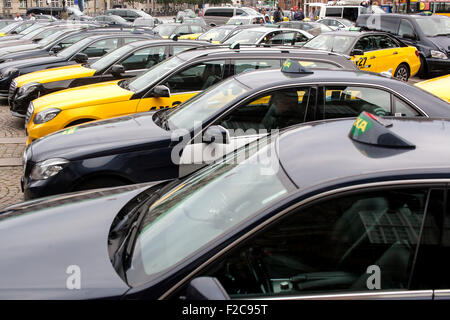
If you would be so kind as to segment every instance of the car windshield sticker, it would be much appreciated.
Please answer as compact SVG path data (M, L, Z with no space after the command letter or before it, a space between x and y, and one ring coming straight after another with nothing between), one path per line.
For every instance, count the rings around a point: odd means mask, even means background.
M69 128L63 131L62 134L65 135L69 135L75 133L75 131L76 131L78 127L73 127Z

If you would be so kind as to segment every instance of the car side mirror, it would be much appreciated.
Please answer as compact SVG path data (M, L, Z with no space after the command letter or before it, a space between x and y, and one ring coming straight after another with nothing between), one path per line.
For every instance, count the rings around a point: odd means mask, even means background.
M214 23L210 23L209 26L214 27L218 26Z
M153 90L154 95L157 97L170 97L170 90L167 86L163 85L157 85Z
M110 72L113 76L118 77L120 77L125 71L125 67L119 64L116 64L112 66Z
M86 63L88 60L88 56L84 53L78 53L74 56L73 60L80 64Z
M52 47L50 51L54 53L56 53L62 50L62 47L59 45L55 45L57 46Z
M190 282L186 290L186 300L230 300L229 296L217 278L213 277L197 277Z
M222 126L218 125L214 125L209 127L208 127L203 134L202 139L203 142L208 143L215 143L228 144L230 141L230 135L228 130Z
M364 51L360 49L353 49L350 55L352 56L359 55L364 55Z

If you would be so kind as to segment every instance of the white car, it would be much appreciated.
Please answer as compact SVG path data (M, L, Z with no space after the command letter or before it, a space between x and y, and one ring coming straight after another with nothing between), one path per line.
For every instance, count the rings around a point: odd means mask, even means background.
M348 30L355 25L352 21L342 18L333 18L329 17L331 18L324 18L317 21L318 22L325 25L334 30Z
M231 44L235 43L246 44L260 44L283 45L301 45L315 36L303 30L287 28L258 27L254 28L244 30L226 40L223 44Z

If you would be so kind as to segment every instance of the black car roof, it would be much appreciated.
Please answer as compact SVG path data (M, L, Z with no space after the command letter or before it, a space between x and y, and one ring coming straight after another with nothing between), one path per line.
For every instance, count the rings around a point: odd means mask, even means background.
M204 41L181 40L176 41L168 39L150 39L148 40L144 40L134 41L127 44L128 45L133 47L137 47L148 44L175 44L173 45L180 44L187 44L195 46L208 45L212 45L208 42Z
M294 183L301 189L305 189L322 184L333 183L350 183L354 181L368 180L383 176L393 178L397 176L417 177L423 175L430 177L439 174L445 174L450 178L450 149L447 144L450 139L450 120L419 118L396 118L388 120L394 125L386 130L391 131L415 145L415 149L386 148L364 144L350 139L348 135L355 119L344 119L309 123L286 131L278 137L278 154L282 167Z

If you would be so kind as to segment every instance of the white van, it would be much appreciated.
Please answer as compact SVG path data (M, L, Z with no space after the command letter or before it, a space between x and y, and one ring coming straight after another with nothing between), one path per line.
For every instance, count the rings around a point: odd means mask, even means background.
M245 7L229 7L224 6L224 7L207 7L203 13L203 18L209 26L212 22L216 25L222 25L226 23L231 17L240 15L245 16L262 16L260 13L251 8Z
M360 14L371 14L375 13L384 14L387 13L378 6L369 6L367 7L355 5L326 5L320 7L319 18L320 20L326 17L343 18L355 22Z

